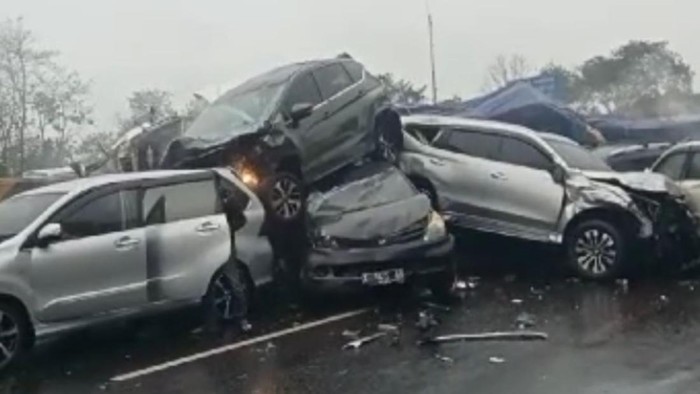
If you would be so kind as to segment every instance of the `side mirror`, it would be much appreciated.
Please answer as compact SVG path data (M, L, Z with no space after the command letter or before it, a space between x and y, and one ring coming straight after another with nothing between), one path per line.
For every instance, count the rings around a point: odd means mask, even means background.
M565 169L560 166L555 164L551 171L551 175L555 183L559 184L563 184L564 183L566 179L566 174L567 176Z
M295 123L309 116L313 111L313 105L309 103L297 103L292 106L290 114L291 120Z
M52 242L57 240L61 238L63 233L61 225L57 223L49 223L42 228L37 235L37 242L39 246L45 246Z

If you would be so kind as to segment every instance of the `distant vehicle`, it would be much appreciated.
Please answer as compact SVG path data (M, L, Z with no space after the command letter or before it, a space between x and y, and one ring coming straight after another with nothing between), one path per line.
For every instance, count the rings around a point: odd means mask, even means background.
M444 221L439 214L432 210L428 198L420 193L396 167L387 163L371 162L339 176L338 186L327 191L312 194L309 199L309 227L311 246L307 261L302 271L302 283L309 289L319 291L328 290L335 291L416 281L421 281L437 292L445 293L453 283L454 273L449 256L453 246L453 240L446 230Z
M145 314L199 302L218 319L227 320L238 317L247 305L250 287L272 281L272 251L267 238L259 236L265 215L261 203L229 170L193 170L189 171L161 171L95 176L47 186L22 193L0 203L0 367L7 366L32 344L33 338L136 314ZM227 208L239 206L242 216L223 211L222 196L226 196ZM235 230L236 255L232 256L230 231ZM226 215L238 218L230 230Z
M695 181L700 180L700 141L692 141L690 142L680 143L667 150L654 164L650 166L650 171L663 174L681 184L691 181Z
M636 172L643 171L651 167L654 163L669 147L673 146L673 143L666 142L660 143L637 144L623 145L608 145L600 147L592 151L594 155L602 159L614 170L620 172Z
M307 185L371 153L394 160L400 147L401 129L399 115L390 108L384 86L359 63L351 59L340 58L292 64L278 68L256 77L229 91L215 101L199 115L182 136L171 143L161 164L162 168L195 168L225 166L232 166L244 181L259 194L271 215L278 223L295 222L303 217L306 189Z
M653 240L660 254L676 249L695 253L691 243L679 243L676 226L685 228L689 236L698 231L676 186L668 179L657 174L632 173L616 173L600 159L574 142L562 136L535 132L523 127L497 122L435 116L409 116L402 119L406 131L404 152L401 158L401 167L410 178L455 225L524 239L565 245L568 264L581 276L593 279L611 278L622 272L640 241Z

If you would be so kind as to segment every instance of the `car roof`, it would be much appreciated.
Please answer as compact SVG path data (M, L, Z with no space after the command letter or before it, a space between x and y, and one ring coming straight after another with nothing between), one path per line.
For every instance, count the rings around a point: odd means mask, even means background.
M498 121L459 117L455 116L435 115L424 114L422 115L413 115L401 116L403 125L447 126L470 128L477 130L498 130L509 134L529 137L535 139L541 138L550 141L568 142L576 145L576 142L560 135L535 131L523 126Z
M110 174L100 175L66 181L45 186L27 191L20 194L21 195L79 192L100 186L111 184L140 180L145 180L164 179L175 176L205 174L213 170L159 170L157 171L135 172Z

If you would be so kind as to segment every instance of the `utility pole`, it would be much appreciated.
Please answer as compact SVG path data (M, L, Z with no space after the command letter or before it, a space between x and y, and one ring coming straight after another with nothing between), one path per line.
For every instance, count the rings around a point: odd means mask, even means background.
M433 31L433 27L432 16L428 4L428 0L426 0L426 7L428 23L429 34L430 56L431 72L432 94L432 99L434 105L437 101L437 87L436 82L435 61L434 50Z

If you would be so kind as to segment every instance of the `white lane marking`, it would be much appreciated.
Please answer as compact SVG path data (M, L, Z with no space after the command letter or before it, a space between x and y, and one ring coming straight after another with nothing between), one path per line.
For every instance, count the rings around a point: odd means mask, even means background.
M368 311L368 309L362 309L328 317L323 319L314 321L268 334L254 338L198 353L149 367L113 377L110 380L114 382L121 382L133 379L178 366L214 356L223 353L277 338L337 321L360 315Z

